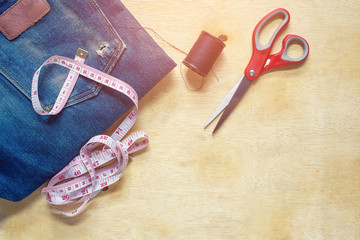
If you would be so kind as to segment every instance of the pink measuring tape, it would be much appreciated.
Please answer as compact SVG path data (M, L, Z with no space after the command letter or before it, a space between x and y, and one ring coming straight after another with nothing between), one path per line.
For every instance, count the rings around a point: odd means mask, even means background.
M136 121L138 109L138 96L134 89L126 83L116 78L84 64L85 59L87 55L86 51L79 49L74 60L64 57L58 56L54 56L45 61L35 73L33 78L32 85L31 98L33 107L36 112L41 115L54 115L60 112L65 105L74 87L79 75L80 75L114 89L124 94L131 99L136 106L119 126L111 136L103 135L98 135L90 139L81 149L79 154L66 166L49 181L48 186L42 189L42 196L56 209L53 205L66 205L78 203L82 203L78 208L71 212L58 211L67 216L73 216L79 213L91 199L95 197L101 190L109 185L114 183L120 179L124 170L128 163L129 154L137 151L147 146L148 142L148 137L146 133L141 131L137 132L122 140L127 133ZM42 107L38 95L38 81L40 72L42 67L49 64L57 64L66 68L71 69L51 111L45 111ZM102 149L96 151L100 145L103 145Z

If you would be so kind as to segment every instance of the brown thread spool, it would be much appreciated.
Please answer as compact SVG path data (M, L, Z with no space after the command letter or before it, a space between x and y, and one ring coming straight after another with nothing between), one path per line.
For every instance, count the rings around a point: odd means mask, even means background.
M205 78L211 70L217 59L226 45L220 39L209 33L203 30L195 43L186 57L183 61L183 64L192 70Z

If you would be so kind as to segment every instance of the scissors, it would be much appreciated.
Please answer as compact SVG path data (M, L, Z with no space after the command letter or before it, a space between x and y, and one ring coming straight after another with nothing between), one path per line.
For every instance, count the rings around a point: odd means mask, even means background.
M278 8L269 13L264 17L260 21L256 26L253 32L252 39L253 49L251 58L245 70L243 75L226 96L207 121L204 126L205 129L224 109L224 111L212 134L214 134L235 107L251 84L253 82L265 71L277 67L292 64L303 62L307 57L309 53L309 45L305 39L296 35L288 35L283 39L282 48L277 54L270 54L272 48L275 40L280 32L287 26L290 20L290 16L287 10L282 8ZM278 15L283 15L284 19L275 31L269 41L266 45L261 44L259 40L259 33L265 24L271 19ZM303 46L303 54L298 58L292 58L288 56L287 51L289 44L295 42Z

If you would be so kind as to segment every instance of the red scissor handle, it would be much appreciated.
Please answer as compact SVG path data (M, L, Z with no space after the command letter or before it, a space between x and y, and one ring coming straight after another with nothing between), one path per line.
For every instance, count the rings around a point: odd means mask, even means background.
M307 57L309 53L309 46L306 40L303 38L299 36L295 35L287 35L283 40L282 44L282 48L279 53L273 54L268 56L268 59L264 67L263 71L276 67L292 64L297 63L304 61ZM287 53L287 49L290 44L295 42L302 45L303 47L303 55L298 58L291 58Z
M261 19L255 28L253 32L252 40L253 46L253 51L252 56L244 74L250 80L256 80L260 75L264 71L271 68L285 65L297 63L305 60L308 55L309 51L309 46L305 39L295 35L287 35L283 41L283 47L279 53L271 55L270 54L272 48L275 40L280 32L286 27L290 20L290 16L288 10L281 8L279 8L274 10ZM284 19L275 31L269 41L266 45L261 44L259 40L259 34L264 25L273 17L277 15L283 15ZM304 51L303 55L296 59L291 58L287 55L286 51L290 43L294 41L294 40L303 45Z

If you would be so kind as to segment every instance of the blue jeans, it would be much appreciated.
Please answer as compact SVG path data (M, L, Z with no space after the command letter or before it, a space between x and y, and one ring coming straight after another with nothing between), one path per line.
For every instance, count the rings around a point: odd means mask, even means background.
M0 34L0 197L13 201L18 201L29 195L68 163L71 159L77 155L81 147L93 136L102 133L132 107L130 100L113 90L87 79L80 77L63 111L56 116L40 116L33 110L30 99L31 82L33 74L46 59L54 55L58 55L73 58L79 47L89 52L85 64L103 71L128 83L135 89L141 98L176 65L142 28L136 20L120 1L98 0L47 0L51 8L50 12L30 28L11 42ZM51 109L69 71L57 65L43 68L39 81L39 92L43 107L47 109ZM4 12L14 1L12 0L0 5L0 14Z

